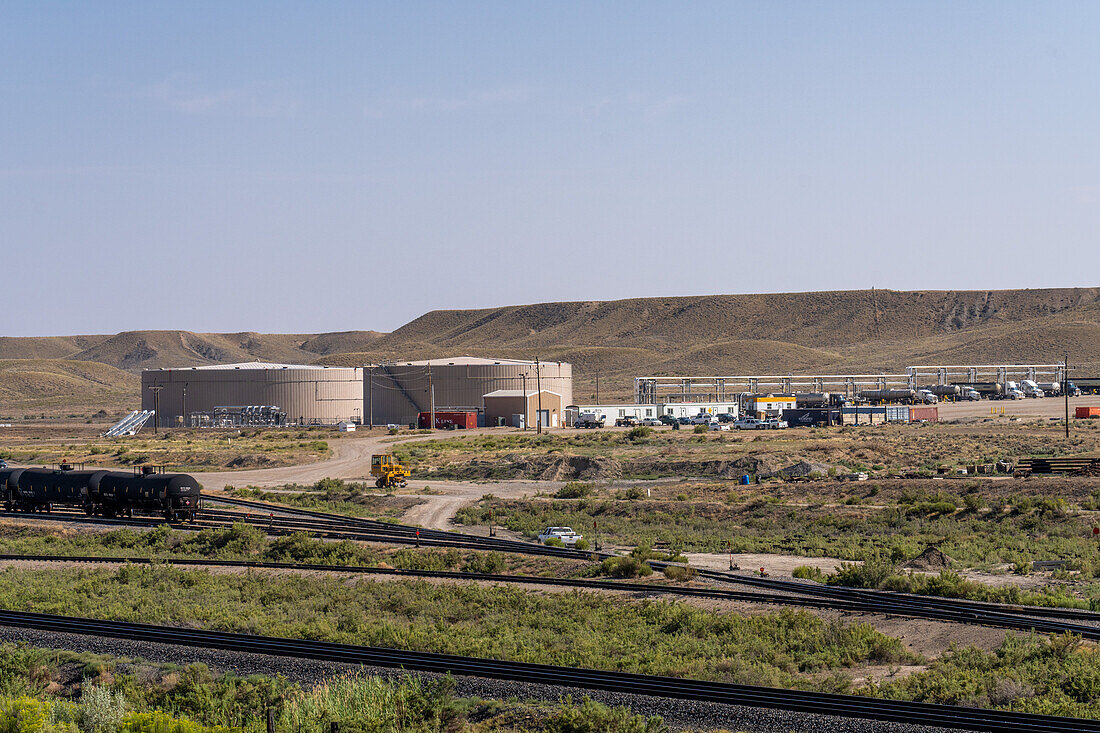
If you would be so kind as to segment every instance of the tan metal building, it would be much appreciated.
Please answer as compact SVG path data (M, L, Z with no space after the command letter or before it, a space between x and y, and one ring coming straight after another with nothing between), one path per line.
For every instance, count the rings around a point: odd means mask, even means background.
M154 386L163 387L159 391L159 412L155 419L160 426L171 427L187 423L190 413L212 411L216 406L277 405L290 423L334 425L341 421L360 422L363 412L363 369L358 367L332 367L252 362L237 364L165 369L142 370L142 409L155 410Z
M562 405L572 404L573 392L571 364L563 362L538 362L518 360L484 358L464 356L421 361L386 363L364 367L363 380L364 421L377 425L390 423L406 425L416 423L419 413L431 411L433 391L435 411L474 410L481 412L486 408L482 396L498 390L532 391L540 388L560 395Z
M562 410L563 406L561 394L547 390L523 392L523 390L505 390L492 391L484 395L485 415L486 426L495 426L501 423L515 427L535 426L541 423L544 427L555 428L562 426Z

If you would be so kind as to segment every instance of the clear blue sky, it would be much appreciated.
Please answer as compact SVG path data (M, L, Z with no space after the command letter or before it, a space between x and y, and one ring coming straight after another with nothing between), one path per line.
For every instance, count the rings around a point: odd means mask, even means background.
M1004 288L1100 285L1100 80L1100 3L985 2L495 2L7 2L0 4L0 233L4 290L0 335L103 333L146 328L286 332L393 328L430 309L644 296L866 288Z

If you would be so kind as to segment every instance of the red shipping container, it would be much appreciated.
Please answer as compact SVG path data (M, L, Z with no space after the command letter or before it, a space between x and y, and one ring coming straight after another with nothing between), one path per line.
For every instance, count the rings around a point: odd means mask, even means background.
M934 406L923 407L915 406L909 407L909 416L910 422L938 422L938 407Z
M1077 419L1100 418L1100 407L1079 406L1075 408L1075 416Z
M477 427L477 411L435 411L435 429L472 429ZM419 427L423 429L429 427L431 416L430 412L420 412L418 421Z

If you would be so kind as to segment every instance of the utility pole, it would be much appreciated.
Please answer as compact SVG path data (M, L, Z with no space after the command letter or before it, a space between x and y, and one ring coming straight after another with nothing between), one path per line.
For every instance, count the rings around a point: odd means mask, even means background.
M535 361L536 369L536 380L537 384L536 388L538 392L538 412L536 421L537 423L537 434L542 434L542 411L541 390L540 365L537 357Z
M187 383L185 383L182 390L182 415L184 422L184 426L188 426L189 424L188 414L186 408Z
M434 386L432 378L431 366L429 361L428 368L428 373L430 408L430 418L429 429L435 429L435 405Z
M153 417L154 425L154 434L158 434L158 424L160 419L159 396L160 391L164 388L162 385L153 385L148 388L153 392L154 400L154 413Z
M368 387L369 423L369 429L372 430L374 426L373 421L373 366L368 366Z
M599 373L597 370L596 375L596 404L598 405L600 404L599 393Z
M524 405L524 423L523 430L527 431L529 423L529 401L526 383L527 373L525 372L521 374L523 387L522 389Z
M1069 383L1068 374L1069 370L1068 359L1068 353L1064 356L1063 369L1064 378L1063 387L1065 406L1065 435L1068 440L1070 434L1069 419Z

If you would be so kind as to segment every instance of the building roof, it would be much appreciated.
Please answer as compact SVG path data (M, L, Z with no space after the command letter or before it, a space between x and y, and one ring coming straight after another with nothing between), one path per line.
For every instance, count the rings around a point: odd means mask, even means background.
M434 366L459 365L510 365L535 366L534 361L499 358L488 358L464 356L444 357L425 360L393 362L395 365L410 366L426 366L430 364ZM541 364L557 364L561 362L547 361L542 361Z
M166 371L186 369L191 370L253 370L276 369L349 369L354 367L333 367L322 365L302 365L260 362L256 361L232 364L219 364L198 366L148 369L143 371Z
M527 397L535 396L539 394L538 390L529 391L525 393L523 390L509 389L499 389L483 395L483 398L503 398L508 397L512 398L528 396ZM560 398L561 396L559 393L544 389L543 393L555 395Z

